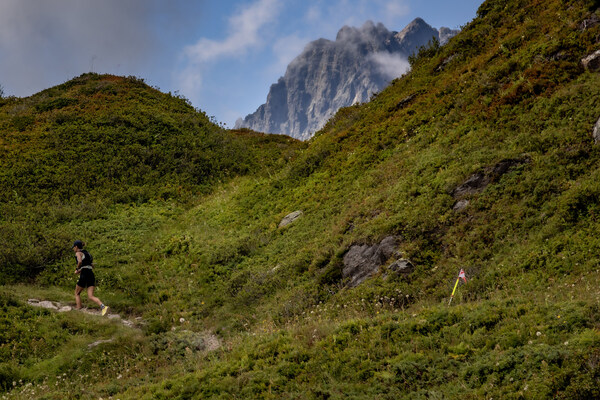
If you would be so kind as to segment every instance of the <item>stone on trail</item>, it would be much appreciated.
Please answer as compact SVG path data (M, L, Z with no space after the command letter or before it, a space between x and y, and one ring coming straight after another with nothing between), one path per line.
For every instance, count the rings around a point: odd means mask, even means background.
M77 310L71 306L59 302L55 302L46 300L42 301L38 299L32 298L27 300L27 303L31 306L44 308L60 312L65 312L76 311L90 315L101 316L101 310L96 308L84 308ZM134 329L140 325L144 325L145 321L140 317L135 318L135 322L126 319L122 319L119 314L107 314L107 319L119 321L126 327ZM93 344L89 347L94 347L98 344Z
M135 324L131 321L123 319L122 321L121 319L121 321L123 325L128 327L130 328L134 328L135 326Z
M58 310L58 308L53 302L49 301L42 301L38 303L38 306L44 308L49 309Z

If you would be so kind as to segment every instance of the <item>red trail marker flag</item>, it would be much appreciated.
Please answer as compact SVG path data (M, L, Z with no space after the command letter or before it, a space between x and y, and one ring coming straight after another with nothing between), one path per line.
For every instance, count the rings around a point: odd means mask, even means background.
M463 279L465 283L467 282L466 277L464 270L465 269L461 269L458 276L451 295L448 305L450 305L452 301L460 279Z

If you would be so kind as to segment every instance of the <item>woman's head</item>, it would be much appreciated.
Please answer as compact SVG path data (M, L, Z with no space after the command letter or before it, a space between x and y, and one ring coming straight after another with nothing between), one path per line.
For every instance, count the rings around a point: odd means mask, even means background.
M82 248L83 250L84 244L81 240L76 240L73 244L73 248L76 248L81 250Z

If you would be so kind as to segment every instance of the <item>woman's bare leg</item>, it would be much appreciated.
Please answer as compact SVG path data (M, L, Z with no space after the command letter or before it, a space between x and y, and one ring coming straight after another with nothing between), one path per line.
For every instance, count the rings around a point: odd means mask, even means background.
M103 303L98 298L94 296L94 291L95 287L93 286L91 286L87 288L87 290L88 298L100 306L102 306Z
M80 285L76 285L75 293L76 307L77 309L81 309L82 308L82 304L80 294L83 290L85 288L78 286Z

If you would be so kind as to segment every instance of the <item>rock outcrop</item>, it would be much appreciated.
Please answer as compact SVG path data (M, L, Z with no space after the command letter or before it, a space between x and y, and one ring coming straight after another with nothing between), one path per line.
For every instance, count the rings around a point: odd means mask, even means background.
M390 31L382 24L375 24L369 21L360 28L344 26L338 33L335 41L320 39L309 43L301 54L288 65L285 75L272 85L269 91L266 103L260 106L257 111L237 121L235 128L248 128L262 132L288 135L303 140L308 139L325 124L328 119L340 108L367 101L373 94L381 91L391 80L404 74L409 69L408 56L435 38L443 43L458 32L447 28L436 30L418 17L400 32Z
M382 240L379 244L372 245L364 244L351 246L343 258L344 267L342 273L342 277L347 280L348 286L355 287L359 285L369 278L377 274L386 261L393 257L399 258L400 254L398 248L400 241L398 237L392 236L388 236ZM406 275L414 270L413 264L408 260L402 258L395 261L388 267L388 271L391 272Z
M408 275L414 271L414 266L410 260L404 259L399 259L391 264L388 268L389 271L400 274L404 275Z
M453 205L453 210L457 212L464 210L469 205L468 196L482 192L489 184L497 182L503 175L511 171L521 165L531 162L530 156L524 156L516 159L509 159L503 160L492 166L484 169L473 174L464 182L454 189L450 193L457 202Z

